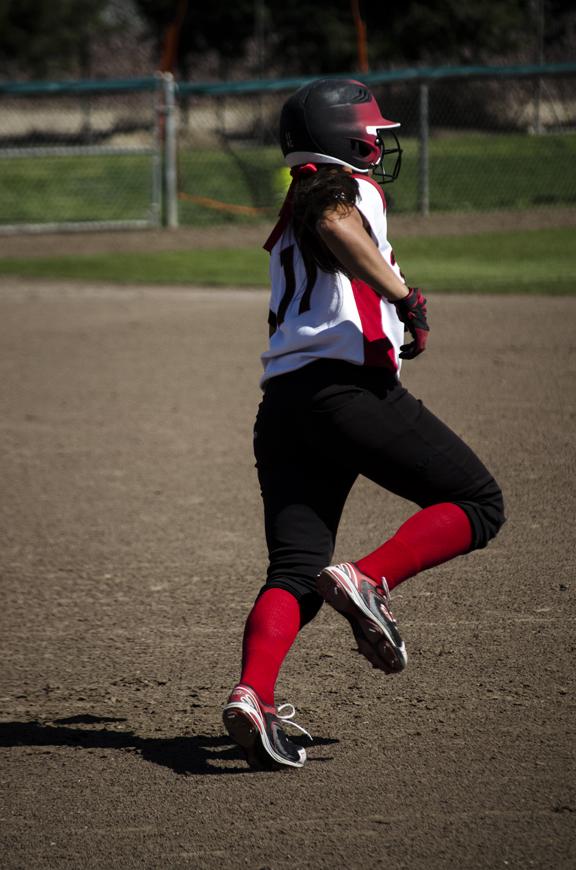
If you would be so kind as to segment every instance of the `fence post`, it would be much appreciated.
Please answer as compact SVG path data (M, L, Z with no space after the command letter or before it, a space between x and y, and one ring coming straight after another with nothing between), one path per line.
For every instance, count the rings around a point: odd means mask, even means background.
M163 159L165 203L165 225L169 228L177 228L179 223L178 218L177 177L177 140L175 86L174 78L171 73L164 73L162 77L163 85L163 95L164 133L163 140L164 152Z
M429 88L427 84L421 83L419 87L419 163L418 186L418 209L420 214L426 218L429 214L429 155L428 151L429 133Z

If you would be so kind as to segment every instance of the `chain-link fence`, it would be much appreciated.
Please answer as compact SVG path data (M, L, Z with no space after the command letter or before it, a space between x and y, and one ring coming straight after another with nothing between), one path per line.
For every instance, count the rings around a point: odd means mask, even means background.
M3 122L0 132L0 228L45 228L52 225L83 227L154 225L161 221L169 226L268 221L274 216L289 181L277 140L278 117L284 101L305 79L211 84L175 83L169 75L152 79L103 83L77 82L64 86L0 85L0 100ZM399 121L404 163L399 179L385 190L390 207L400 212L470 211L576 206L576 63L537 67L411 70L362 76L374 91L385 116Z
M162 78L106 83L90 82L9 84L0 85L0 102L2 121L0 132L0 227L3 231L147 226L160 224L161 214L161 107Z
M400 212L465 211L576 206L576 64L541 67L418 70L362 76L374 92L386 117L400 121L403 164L399 179L385 190L390 206ZM178 88L179 120L178 181L179 211L181 223L209 223L257 219L274 212L289 180L278 145L277 128L281 105L301 81L288 82L201 86L183 83Z

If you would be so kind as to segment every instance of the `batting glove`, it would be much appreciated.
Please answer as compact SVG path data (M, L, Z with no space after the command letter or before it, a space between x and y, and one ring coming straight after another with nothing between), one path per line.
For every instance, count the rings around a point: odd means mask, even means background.
M427 301L419 288L410 288L407 296L394 303L399 318L413 339L410 343L402 345L400 349L400 359L413 359L425 350L428 337L429 329L426 314L426 307Z

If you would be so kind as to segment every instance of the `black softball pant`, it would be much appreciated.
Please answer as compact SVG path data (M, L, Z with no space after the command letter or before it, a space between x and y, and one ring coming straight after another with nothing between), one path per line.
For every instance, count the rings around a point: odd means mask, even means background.
M502 493L495 480L471 449L402 386L395 376L382 369L369 369L338 361L318 360L295 372L273 378L267 383L256 421L254 447L264 509L269 561L266 586L289 590L300 602L304 623L316 613L322 601L315 591L315 576L331 562L339 522L347 496L358 475L362 475L388 490L423 507L443 502L456 503L468 516L472 531L471 550L484 547L504 522Z

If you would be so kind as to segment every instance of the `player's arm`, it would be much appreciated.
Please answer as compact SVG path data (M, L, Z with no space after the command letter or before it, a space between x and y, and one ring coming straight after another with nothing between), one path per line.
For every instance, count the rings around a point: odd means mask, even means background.
M385 261L373 240L366 230L358 208L336 208L326 211L317 223L317 232L322 240L349 274L363 281L391 302L395 302L409 295L409 289Z
M336 207L326 211L317 223L317 231L320 237L344 268L348 274L361 280L395 305L399 319L404 323L413 340L401 347L400 357L404 359L413 359L425 350L429 331L426 309L426 299L418 288L408 288L386 262L366 229L360 213L357 208Z

